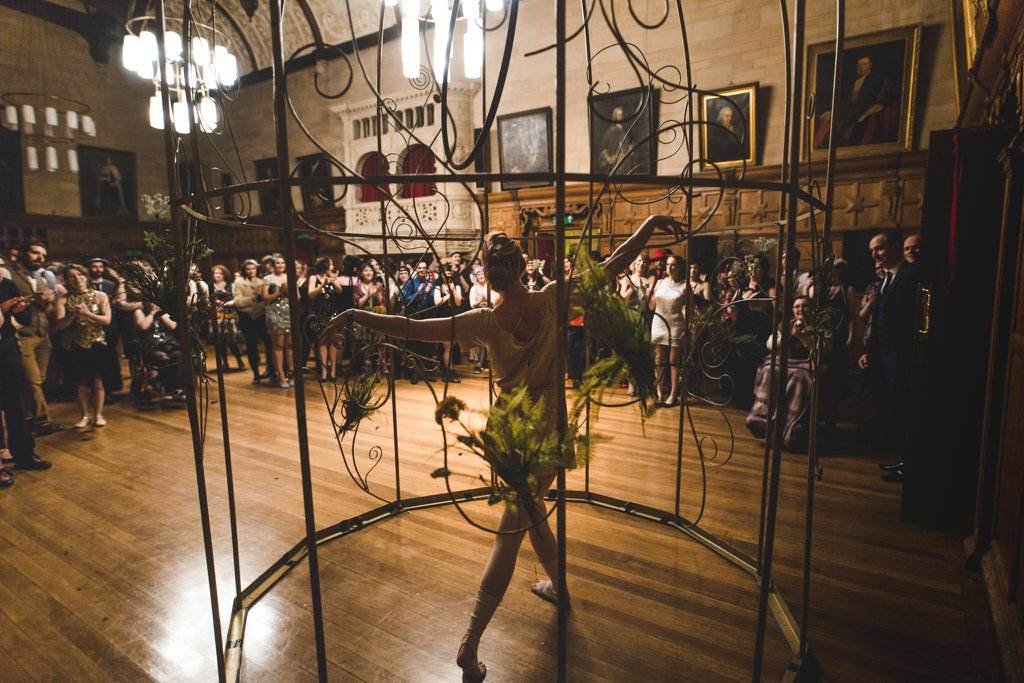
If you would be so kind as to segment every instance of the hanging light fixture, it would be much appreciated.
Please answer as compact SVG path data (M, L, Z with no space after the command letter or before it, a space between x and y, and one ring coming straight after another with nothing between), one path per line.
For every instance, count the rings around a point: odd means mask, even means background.
M480 9L479 0L463 0L463 10L466 21L466 29L463 39L463 51L464 73L465 77L471 79L479 79L482 74L484 44L483 31L479 9Z
M91 109L81 101L42 92L5 92L0 95L0 122L6 128L21 132L24 146L24 167L31 171L38 171L44 163L47 170L52 172L71 171L70 164L63 165L69 149L74 149L80 127L87 123L87 129L81 132L95 136L96 130L92 117L87 114Z
M90 115L86 114L81 117L81 127L83 133L91 137L96 137L96 128L94 120Z
M150 127L163 130L164 120L160 90L163 75L172 94L171 121L176 132L183 135L191 133L194 123L204 132L214 132L219 124L219 110L211 95L213 91L236 85L238 81L238 62L227 46L219 42L223 35L212 27L197 23L192 24L194 31L189 43L188 60L185 60L182 32L166 31L164 35L165 60L162 74L159 68L159 51L155 33L145 28L133 36L132 25L141 22L145 25L152 17L139 17L128 22L129 32L122 45L122 62L126 69L153 83L154 95L149 98L148 117ZM188 97L196 111L194 122L188 119Z
M459 20L466 19L466 32L463 38L463 56L465 77L478 80L482 74L484 45L483 30L483 16L485 11L499 12L504 10L504 0L464 0L462 15ZM419 33L420 23L428 19L420 17L420 0L383 0L386 8L399 4L401 19L401 52L403 75L410 79L418 77L420 62ZM450 70L450 61L447 54L451 19L449 0L431 0L429 18L434 28L431 60L435 79L439 83Z
M444 79L448 69L447 51L449 34L450 10L448 6L448 0L431 0L431 13L434 23L434 34L432 64L436 81L440 82Z

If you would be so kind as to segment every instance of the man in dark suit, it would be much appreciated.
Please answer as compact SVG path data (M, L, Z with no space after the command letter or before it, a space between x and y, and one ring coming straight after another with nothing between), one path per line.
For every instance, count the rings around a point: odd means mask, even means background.
M906 416L909 402L910 374L914 336L917 325L917 307L920 283L920 274L917 265L906 262L901 253L902 244L898 234L894 231L879 233L868 243L876 270L883 276L878 293L870 308L871 325L864 341L865 350L858 364L872 375L876 389L876 406L884 433L884 441L895 453L896 461L883 467L887 472L887 480L903 481Z

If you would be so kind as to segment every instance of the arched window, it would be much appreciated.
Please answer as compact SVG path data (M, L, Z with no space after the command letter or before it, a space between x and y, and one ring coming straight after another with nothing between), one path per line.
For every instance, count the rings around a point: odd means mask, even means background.
M364 156L359 166L359 173L364 176L379 176L388 174L388 166L386 158L381 154L377 152L371 152ZM385 192L377 186L368 184L364 184L360 186L360 202L375 202L385 198Z
M403 159L402 168L403 174L432 174L436 172L435 159L433 154L429 147L419 144L414 144L407 149ZM403 198L423 197L432 195L436 185L432 182L408 182L403 185L402 194Z

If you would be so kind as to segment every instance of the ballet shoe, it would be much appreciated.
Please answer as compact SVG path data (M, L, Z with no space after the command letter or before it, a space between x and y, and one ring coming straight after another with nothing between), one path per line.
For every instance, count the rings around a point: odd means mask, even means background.
M484 680L487 673L487 666L476 659L476 650L465 641L460 646L456 662L463 672L462 679L464 683L476 683Z
M553 582L549 579L539 579L532 585L530 590L541 599L553 604L557 605L558 601L558 597ZM570 606L570 604L567 599L567 606Z

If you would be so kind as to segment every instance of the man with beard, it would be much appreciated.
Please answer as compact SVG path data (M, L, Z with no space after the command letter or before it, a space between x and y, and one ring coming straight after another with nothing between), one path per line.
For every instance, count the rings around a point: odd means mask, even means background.
M11 264L11 279L19 296L27 298L30 302L27 309L14 323L18 335L24 373L27 380L27 403L36 435L42 436L57 431L60 427L51 422L43 388L52 348L50 340L49 317L56 296L46 272L43 267L47 257L47 247L42 241L30 241L21 249L19 262Z

